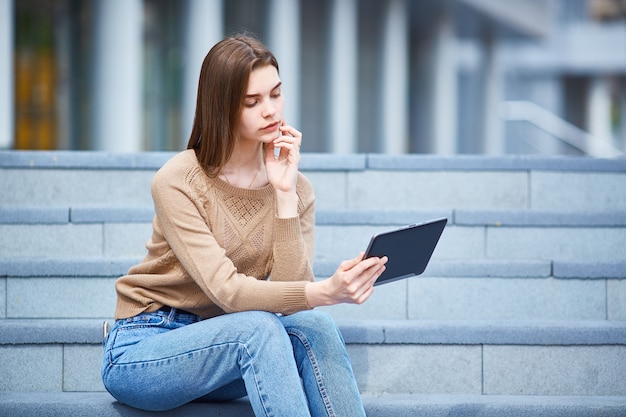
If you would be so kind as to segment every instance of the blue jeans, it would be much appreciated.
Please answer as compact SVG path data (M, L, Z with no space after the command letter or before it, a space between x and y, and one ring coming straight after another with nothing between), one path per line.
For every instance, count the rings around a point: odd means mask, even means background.
M192 401L221 401L239 398L247 395L256 416L282 416L287 417L314 416L366 416L363 407L342 336L331 317L318 311L306 311L287 316L278 316L271 313L255 311L229 314L205 320L173 309L169 312L159 311L117 321L105 341L102 376L105 387L120 403L146 410L169 410Z

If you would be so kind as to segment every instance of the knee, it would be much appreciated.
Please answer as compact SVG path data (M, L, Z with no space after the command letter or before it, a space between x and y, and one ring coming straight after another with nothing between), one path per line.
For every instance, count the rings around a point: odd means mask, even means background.
M250 337L254 337L262 339L279 339L287 335L279 317L272 313L260 311L247 311L249 312L235 313L238 317L237 325L241 333L250 335Z
M248 312L233 313L238 316L239 323L254 330L262 330L270 332L276 330L278 330L282 328L279 317L272 313L261 311L246 311Z
M328 343L332 343L334 341L343 344L343 339L340 331L334 320L329 314L320 311L310 310L294 314L293 317L293 322L290 327L293 331L310 338L323 340Z
M306 310L293 315L295 322L303 326L311 327L316 328L316 327L331 328L337 328L336 324L333 318L328 314L324 312L317 310Z

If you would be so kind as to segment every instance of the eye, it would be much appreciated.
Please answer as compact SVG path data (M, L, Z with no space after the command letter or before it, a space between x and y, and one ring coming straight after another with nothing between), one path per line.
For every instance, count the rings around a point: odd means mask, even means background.
M277 89L273 91L271 95L272 98L276 98L280 97L282 93L281 89Z
M257 103L257 100L247 100L245 101L244 102L244 106L250 108L254 107Z

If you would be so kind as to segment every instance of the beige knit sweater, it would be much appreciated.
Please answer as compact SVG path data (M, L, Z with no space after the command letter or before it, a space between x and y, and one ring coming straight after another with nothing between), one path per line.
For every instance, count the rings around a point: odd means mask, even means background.
M270 185L254 190L236 188L218 178L209 178L200 167L193 150L187 150L175 156L156 173L152 185L155 213L152 236L147 245L148 255L116 282L117 300L115 319L128 318L143 312L155 311L165 305L185 310L206 318L237 311L260 310L286 314L309 309L305 295L305 282L313 280L312 266L314 239L314 194L310 182L300 173L297 181L298 207L299 218L277 219L274 188Z

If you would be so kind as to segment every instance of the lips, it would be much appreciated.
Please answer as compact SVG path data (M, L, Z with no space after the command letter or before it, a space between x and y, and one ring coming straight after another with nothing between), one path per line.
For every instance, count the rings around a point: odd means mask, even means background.
M261 130L266 131L272 131L276 129L278 127L279 123L280 122L276 122L269 124L262 128Z

